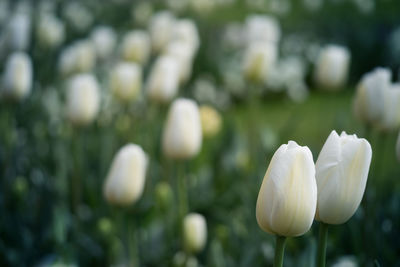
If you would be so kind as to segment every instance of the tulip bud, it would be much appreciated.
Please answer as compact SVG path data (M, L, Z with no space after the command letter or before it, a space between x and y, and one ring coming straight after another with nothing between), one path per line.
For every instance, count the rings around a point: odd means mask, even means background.
M14 52L8 59L6 65L4 76L4 87L3 92L5 97L19 100L25 97L30 93L32 85L32 65L30 57L26 54L22 52Z
M400 133L399 131L399 135L397 139L396 148L396 152L399 163L400 161Z
M142 70L140 66L134 63L119 63L111 72L110 85L111 89L115 96L121 100L129 101L137 98L140 92L142 85Z
M193 55L196 53L200 45L200 40L199 35L196 24L191 20L187 19L181 19L174 24L173 30L171 38L171 41L174 41L187 43L191 50Z
M91 34L91 40L94 45L97 56L100 60L103 60L107 58L113 53L116 43L116 35L114 31L111 27L107 26L97 26L93 31Z
M257 221L260 227L265 231L272 234L289 237L302 235L310 229L315 215L317 200L317 187L315 177L315 168L311 151L305 146L301 147L295 141L289 141L289 143L281 145L273 156L263 180L257 201L256 210Z
M64 24L61 20L54 16L49 14L45 14L40 17L37 33L39 41L42 45L46 47L53 48L59 46L64 41L65 37L65 28Z
M314 74L317 85L323 88L330 90L338 90L342 88L345 84L347 79L350 61L350 53L348 49L344 47L336 45L330 45L321 50L316 63L315 70Z
M130 32L126 34L122 42L121 53L122 57L124 60L136 62L143 65L147 62L150 55L151 48L150 39L146 31L135 30Z
M255 42L264 42L262 43L269 42L278 43L281 35L280 27L278 21L274 17L263 15L252 15L246 18L245 26L245 30L247 37L247 41L249 45Z
M104 185L104 196L109 203L119 205L130 205L136 202L141 196L143 192L145 182L148 160L146 155L140 146L133 144L129 144L122 147L117 153L113 160Z
M266 42L264 43L257 43L253 43L249 45L245 53L243 65L243 72L245 77L250 80L256 82L261 83L267 80L269 76L273 70L274 66L277 56L277 48L275 44Z
M148 95L151 100L155 102L159 102L163 103L168 102L174 98L177 93L178 89L179 77L179 66L177 61L174 57L168 56L160 56L157 60L151 70L146 86L146 90Z
M165 54L174 57L178 65L179 76L179 80L181 84L187 81L190 77L192 72L193 58L195 52L194 52L192 48L188 43L180 41L175 41L170 43L167 47Z
M384 99L382 119L379 121L377 126L382 130L387 131L398 130L400 127L400 84L392 84L388 89L384 90Z
M202 132L199 112L197 104L193 101L188 99L181 98L174 101L168 113L162 140L163 151L166 156L177 159L184 159L191 158L196 155L197 155L200 150L202 141Z
M184 244L185 248L188 252L193 253L200 252L204 247L206 243L207 239L207 228L206 221L203 215L196 213L191 213L186 215L184 219L183 225L184 237Z
M358 138L356 135L348 135L344 132L339 136L336 131L332 131L324 145L318 157L316 164L316 176L318 191L318 202L317 206L316 219L328 224L341 224L346 222L354 214L360 203L364 193L368 175L372 154L371 147L367 140Z
M72 45L68 47L61 53L59 61L59 69L63 75L68 75L73 73L88 72L92 70L95 65L96 61L96 56L93 44L87 40L82 40L76 42Z
M366 123L372 124L377 122L382 119L384 107L384 93L391 85L391 77L392 75L389 69L382 68L378 68L364 75L361 80L357 87L354 104L354 112L356 117Z
M79 74L71 78L68 85L66 98L67 102L66 106L68 119L73 123L77 125L86 125L92 122L95 118L98 112L100 103L99 92L99 86L96 79L93 75L87 74Z
M29 46L30 42L31 20L29 15L23 12L18 12L12 16L9 22L8 27L8 31L9 39L11 47L15 50L26 50Z
M204 137L212 137L218 134L221 129L222 125L222 120L221 116L217 110L210 106L205 105L200 107L200 113L202 132Z
M163 11L155 14L152 18L150 24L149 31L151 36L151 40L152 46L154 51L158 52L162 51L171 39L172 29L175 22L175 18L174 18L173 14L168 11Z

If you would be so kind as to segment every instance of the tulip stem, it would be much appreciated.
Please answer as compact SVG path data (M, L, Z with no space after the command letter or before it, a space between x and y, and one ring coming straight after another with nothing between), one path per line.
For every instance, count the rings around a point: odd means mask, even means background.
M128 224L127 230L128 244L128 252L129 266L135 266L133 267L139 266L139 257L138 250L137 235L134 223L136 223L132 220L127 220Z
M286 241L286 237L282 236L276 236L276 245L275 250L274 267L281 267L283 266L284 252Z
M322 222L319 225L319 237L317 253L317 267L325 267L326 259L326 253L328 234L328 227L329 225Z
M188 210L187 190L186 185L185 169L185 165L184 162L178 162L178 172L177 176L178 180L178 194L179 200L178 198L179 204L178 203L179 209L179 225L182 225L183 223L184 216L187 214Z

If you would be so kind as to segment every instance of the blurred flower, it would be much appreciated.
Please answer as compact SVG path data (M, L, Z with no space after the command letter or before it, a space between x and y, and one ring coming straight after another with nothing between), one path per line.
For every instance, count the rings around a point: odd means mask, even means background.
M316 176L318 191L318 201L317 206L316 219L328 224L341 224L346 222L356 211L362 199L365 190L372 154L371 146L366 139L359 138L355 135L348 135L344 132L339 136L336 131L332 131L325 143L320 153L316 162Z
M153 12L153 8L152 3L147 1L145 1L138 3L139 4L133 6L132 9L131 14L134 19L134 21L141 25L146 25L148 24Z
M316 11L320 9L323 4L323 0L303 0L303 3L306 9L312 11Z
M64 24L61 20L54 16L50 14L44 14L40 17L38 26L37 33L39 41L43 46L51 48L59 46L64 41L65 37L65 29Z
M207 239L207 228L206 221L203 215L196 213L191 213L186 215L183 222L184 242L185 250L191 253L196 253L201 251L204 247L206 243Z
M64 49L61 54L59 60L59 68L60 72L64 75L68 75L74 73L87 72L91 71L94 67L96 63L96 59L95 50L93 45L91 41L87 40L79 40L74 43L70 46Z
M185 82L190 78L192 71L193 59L193 55L194 57L193 51L189 44L186 42L178 41L174 41L170 43L169 43L164 54L175 58L175 59L178 64L179 76L179 80L181 84Z
M100 60L103 60L107 58L113 53L116 43L116 38L117 40L116 34L112 27L108 26L98 26L92 31L91 36L91 40L94 46L97 56Z
M226 27L223 34L222 44L229 49L229 48L236 49L240 48L241 47L245 45L246 39L245 35L246 35L245 29L241 24L234 22L230 22Z
M202 131L204 137L212 137L216 135L220 132L222 125L222 118L220 114L216 109L212 107L207 105L204 105L200 107L200 115Z
M164 209L168 208L172 203L174 195L173 196L173 191L170 185L166 182L160 181L155 187L155 194L157 202L160 207Z
M197 14L202 15L208 14L210 12L214 9L216 5L216 1L214 0L190 0L190 5L191 7Z
M110 87L115 96L119 99L125 101L129 101L137 98L141 91L142 83L142 71L141 66L135 63L128 63L125 62L117 64L111 71Z
M148 159L145 153L140 146L133 144L127 144L119 150L113 160L104 185L104 196L109 203L119 205L130 205L136 202L141 196L143 192L145 182Z
M247 35L247 41L249 45L255 42L269 42L278 43L280 39L281 33L279 22L275 18L271 16L263 15L251 15L246 18L245 27L245 31Z
M89 28L92 24L94 20L93 14L90 11L85 5L80 2L74 1L69 1L63 6L62 11L63 9L63 15L67 21L72 27L78 31L83 32L89 29Z
M274 66L277 56L277 48L275 44L267 42L256 42L249 45L246 51L244 56L243 67L243 72L245 77L250 80L254 82L260 83L264 82L268 79L271 72L276 67Z
M6 63L4 75L4 87L2 93L5 97L14 99L19 100L25 97L30 94L32 86L33 73L32 64L31 60L29 56L23 52L15 52L9 56Z
M173 102L169 110L164 128L162 139L162 145L164 154L170 158L179 159L187 159L197 155L200 150L202 141L202 132L199 111L197 104L192 100L183 98L179 98Z
M16 12L10 19L8 24L8 28L7 35L9 39L9 44L13 50L27 50L30 44L31 34L31 19L28 13L22 12Z
M153 50L157 52L162 51L171 39L172 29L174 25L175 18L171 12L167 11L162 11L153 15L150 22L149 30L151 38L151 42Z
M66 106L67 116L70 121L75 124L80 125L86 125L90 123L94 120L97 115L99 108L100 104L99 97L99 87L98 83L96 79L93 75L89 74L79 74L72 77L69 82L67 89L66 102L67 100Z
M400 131L397 139L396 147L396 151L397 157L400 163Z
M344 257L340 257L332 266L333 267L357 267L358 265L356 260L355 257L351 256L342 256Z
M374 70L364 75L359 83L357 87L354 103L354 112L356 117L361 120L365 123L372 124L376 123L381 120L384 108L384 92L390 87L392 75L390 69L381 68L377 68Z
M182 19L175 22L172 28L172 33L170 41L174 41L186 43L188 46L189 52L190 50L192 57L196 53L200 45L200 39L197 27L194 21L189 19Z
M383 91L384 93L384 97L383 110L382 119L378 123L377 127L385 131L389 131L398 130L400 127L400 84L392 84L390 87Z
M175 58L168 56L160 56L156 61L152 67L146 86L146 90L148 95L151 100L155 102L159 102L163 103L171 101L176 95L178 90L179 76L179 66Z
M346 47L335 45L329 45L321 50L315 66L314 77L316 82L318 86L328 90L340 90L345 85L347 78L349 69L350 61L350 51Z
M121 51L121 55L124 60L136 62L143 65L148 61L150 55L151 49L150 37L147 32L140 30L136 30L126 33L122 41Z
M288 143L280 146L273 156L267 171L263 180L257 201L256 210L257 221L260 227L266 232L282 236L298 236L303 234L309 230L314 219L317 201L317 187L315 179L315 168L311 152L306 146L302 147L292 140Z

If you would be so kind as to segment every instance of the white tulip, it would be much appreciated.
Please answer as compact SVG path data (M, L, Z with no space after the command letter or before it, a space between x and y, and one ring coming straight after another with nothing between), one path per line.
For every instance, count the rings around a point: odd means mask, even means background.
M68 75L74 73L87 72L91 71L94 67L96 63L96 54L95 49L91 41L85 40L80 40L65 49L61 54L59 60L59 69L63 75Z
M7 32L9 37L10 45L14 50L27 50L30 44L31 24L31 19L29 15L25 13L21 12L17 12L16 14L12 16L9 22L8 27L8 32Z
M207 239L207 228L206 221L203 215L196 213L190 213L185 216L183 224L184 240L184 244L185 248L189 253L193 253L200 252L204 247L206 243Z
M195 23L191 20L187 19L182 19L180 20L179 20L174 24L171 39L170 41L173 41L184 42L188 44L192 52L193 56L197 51L200 45L200 39L197 27Z
M246 51L244 56L243 67L243 72L245 77L250 80L260 83L264 82L268 80L268 76L270 76L274 69L277 57L277 49L276 44L268 42L257 42L249 45Z
M117 153L113 160L104 185L104 196L109 203L119 205L130 205L136 202L142 195L145 183L148 160L146 155L140 146L133 144L129 144L122 147Z
M97 56L100 60L103 60L107 58L113 53L116 43L117 37L116 39L116 34L112 28L108 26L98 26L92 31L91 35L91 39L94 45Z
M69 120L73 123L77 125L86 125L90 123L94 120L97 115L99 108L100 103L99 88L98 82L94 76L90 74L78 74L70 79L69 84L67 88L66 101L67 101L66 106L67 116Z
M289 237L302 235L310 229L315 216L317 200L317 187L315 177L315 168L311 152L307 146L300 147L295 141L289 141L289 143L281 145L272 158L269 166L263 180L257 201L256 210L257 221L260 227L265 231L272 234Z
M171 56L175 58L178 64L179 72L179 80L181 84L185 82L190 78L192 71L194 52L191 46L186 42L178 41L174 41L169 44L166 49L165 54Z
M158 52L162 51L171 39L172 29L175 22L175 18L174 18L173 14L168 11L162 11L162 12L155 13L151 19L149 30L151 36L151 40L152 46L154 51Z
M336 45L329 45L321 50L316 63L314 75L317 85L325 89L332 90L337 90L342 89L346 82L348 74L350 61L350 51L345 47L340 46Z
M202 132L204 137L212 137L218 134L220 131L222 127L222 118L220 114L216 109L211 106L206 105L202 105L199 110L200 114L202 128Z
M400 133L399 131L399 135L397 139L396 148L396 152L399 163L400 161Z
M365 190L372 154L371 146L366 139L359 138L355 135L348 135L344 132L339 136L336 131L332 131L325 143L318 157L316 164L316 176L318 191L318 199L316 219L328 224L341 224L346 222L356 211L362 199Z
M7 60L5 70L4 77L4 85L3 92L4 96L14 99L21 99L27 96L31 92L32 84L32 75L33 77L32 63L30 57L26 54L22 52L15 52L11 54Z
M151 49L150 37L147 32L139 30L135 30L127 33L124 37L122 42L121 53L122 57L124 60L136 62L143 65L148 61L150 55Z
M181 98L174 101L168 113L162 139L162 145L164 154L170 158L179 159L188 159L194 157L200 151L202 140L202 131L199 110L197 105L193 100Z
M392 74L389 69L381 68L377 68L374 70L364 75L361 80L357 87L354 104L354 112L357 118L367 123L371 124L376 123L382 119L384 107L384 94L387 89L391 86L391 80Z
M379 121L377 126L382 130L387 131L398 130L400 127L400 84L393 84L384 91L384 97L383 110L382 119Z
M65 18L70 25L77 30L81 32L87 31L86 30L90 27L94 20L94 18L92 12L85 5L80 2L72 1L70 1L63 5L62 11Z
M111 71L110 86L112 91L115 95L117 97L121 100L128 101L137 98L140 92L142 85L142 70L139 64L133 63L120 63Z
M147 82L146 89L147 94L152 101L157 102L165 103L171 101L175 96L177 94L179 82L179 65L177 61L174 57L168 56L160 56L154 64L152 68Z
M265 15L252 15L246 18L245 26L245 30L247 37L247 43L250 44L256 42L269 42L278 43L281 35L281 32L279 22L273 17Z
M51 48L57 47L64 41L65 37L65 28L64 24L61 20L54 16L49 14L44 14L40 16L37 32L38 38L40 43L45 46Z

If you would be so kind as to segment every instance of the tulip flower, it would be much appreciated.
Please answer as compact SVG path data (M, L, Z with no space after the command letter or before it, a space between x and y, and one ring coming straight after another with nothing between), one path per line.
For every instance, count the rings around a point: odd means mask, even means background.
M263 43L267 42L278 43L281 35L281 32L279 23L274 17L265 15L252 15L246 18L245 26L245 30L248 44L251 44L255 42L263 42Z
M170 56L162 56L157 59L152 68L146 85L146 90L147 94L152 101L161 103L165 103L170 101L177 94L179 81L179 64L175 58Z
M162 138L162 145L164 154L170 158L179 159L188 159L197 155L200 150L202 141L202 132L199 111L197 104L193 101L188 99L181 98L174 101L168 113L166 122Z
M26 97L30 93L32 85L32 65L30 57L26 54L22 52L15 52L7 59L6 66L4 76L4 84L3 93L5 97L7 97L18 100Z
M30 15L25 12L16 12L10 19L8 24L7 33L9 37L9 44L13 50L27 50L30 44L31 34L31 20Z
M166 49L165 54L166 55L173 57L176 61L178 65L179 75L179 81L181 84L185 82L190 78L192 71L193 59L195 51L193 51L193 48L186 42L178 41L174 41L169 44Z
M103 60L107 58L113 53L116 43L116 34L112 28L108 26L98 26L92 31L91 36L91 41L93 42L97 56L100 60Z
M400 133L399 131L399 135L397 139L396 148L396 152L399 163L400 161Z
M149 29L151 40L152 47L154 51L159 52L163 50L171 39L172 30L174 25L175 21L173 14L168 11L162 11L162 12L155 13L151 19Z
M315 168L312 154L308 147L299 146L295 141L289 141L289 143L280 146L273 156L263 180L257 200L256 209L256 216L258 224L263 230L269 233L277 235L277 247L275 253L275 266L282 266L284 245L285 237L290 237L302 235L309 230L312 224L315 214L317 202L317 187L315 179Z
M115 96L119 99L124 101L128 101L137 98L140 92L142 84L142 70L139 64L132 63L119 63L111 72L110 87Z
M150 38L147 32L139 30L135 30L127 33L124 37L122 43L121 51L121 55L124 60L136 62L143 65L148 61L150 55L151 49Z
M318 157L316 164L316 176L318 191L318 202L317 206L316 219L321 222L320 227L320 237L317 262L319 266L325 266L325 256L327 237L327 224L341 224L346 222L354 214L358 207L364 194L372 155L371 147L367 140L359 138L355 135L348 135L344 132L339 136L336 131L332 131L324 145Z
M119 150L113 160L104 185L104 196L109 203L117 205L130 205L136 202L141 196L143 192L145 182L146 172L148 161L147 156L140 146L133 144L127 144Z
M391 78L392 74L389 69L381 68L377 68L374 70L364 75L361 80L357 87L354 104L354 112L356 117L364 122L368 124L375 124L381 120L383 115L384 105L384 93L391 85Z
M53 15L49 14L45 14L40 17L37 33L39 41L42 45L46 47L53 48L61 45L65 38L65 26L63 22L58 18Z
M174 23L173 29L170 42L171 41L183 42L189 45L193 55L196 53L200 45L200 39L197 27L193 20L185 19L181 19Z
M200 116L201 120L202 132L204 137L212 137L216 135L221 130L222 124L222 120L221 116L217 110L210 106L204 105L200 107Z
M344 47L336 45L329 45L321 50L318 58L316 63L314 75L317 85L328 90L339 90L344 86L347 79L350 61L350 53L348 49Z
M184 239L184 245L187 252L192 253L196 253L201 251L204 247L206 243L207 239L207 228L206 221L203 215L196 213L191 213L186 215L184 219L183 225Z
M74 73L88 72L92 70L96 63L96 54L95 49L92 42L88 40L81 40L77 41L70 46L65 49L61 54L59 60L59 66L60 72L64 75L68 75Z
M393 84L384 91L384 95L383 110L382 119L378 123L378 128L384 131L389 131L398 130L400 127L400 84Z
M90 74L79 74L71 78L67 90L67 94L66 98L67 102L66 106L67 114L68 119L74 124L79 125L86 125L90 123L94 120L97 115L99 108L100 103L99 88L98 82L94 76Z

